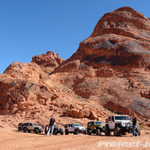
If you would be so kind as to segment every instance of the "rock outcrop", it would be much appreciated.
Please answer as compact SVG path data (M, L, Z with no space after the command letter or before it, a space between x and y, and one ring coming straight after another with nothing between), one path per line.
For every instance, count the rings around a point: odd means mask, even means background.
M59 54L57 54L52 51L49 51L45 54L35 56L32 58L32 62L33 62L39 65L40 67L41 65L42 70L47 73L49 74L53 72L54 70L55 69L65 60L61 58L57 55Z

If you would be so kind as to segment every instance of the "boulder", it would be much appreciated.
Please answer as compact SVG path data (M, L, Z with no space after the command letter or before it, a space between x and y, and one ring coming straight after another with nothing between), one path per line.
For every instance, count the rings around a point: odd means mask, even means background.
M81 110L79 112L79 118L84 118L84 116Z
M75 109L72 110L73 117L74 117L78 118L79 116L79 111Z
M96 120L98 118L96 113L93 111L91 111L90 116L94 119Z

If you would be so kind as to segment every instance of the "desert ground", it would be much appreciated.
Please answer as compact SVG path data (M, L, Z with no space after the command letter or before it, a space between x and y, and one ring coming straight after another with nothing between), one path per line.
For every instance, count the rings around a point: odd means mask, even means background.
M48 136L46 136L43 132L42 134L26 133L20 132L15 128L1 128L0 131L0 150L92 150L105 149L103 150L110 149L128 149L132 148L134 150L139 149L141 150L150 149L149 144L145 147L143 146L147 143L145 142L150 143L150 134L147 133L149 132L142 131L142 132L141 136L133 137L132 138L132 134L130 134L124 135L120 137L116 137L112 134L108 137L103 134L99 136L91 135L85 135L81 134L77 135L69 134L71 135L53 135L52 137ZM116 147L111 147L107 142L108 146L103 144L99 146L99 142L104 142L102 141L109 142L121 142L120 146ZM125 147L121 147L123 146L123 142L135 142Z

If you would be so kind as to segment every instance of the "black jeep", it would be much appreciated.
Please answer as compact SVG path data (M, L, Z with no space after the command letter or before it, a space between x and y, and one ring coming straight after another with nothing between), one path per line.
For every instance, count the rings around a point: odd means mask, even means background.
M59 133L62 135L63 135L63 129L58 126L59 125L54 125L54 127L53 134L56 135ZM46 125L45 128L45 134L47 134L49 127L49 125ZM51 131L50 132L51 134Z

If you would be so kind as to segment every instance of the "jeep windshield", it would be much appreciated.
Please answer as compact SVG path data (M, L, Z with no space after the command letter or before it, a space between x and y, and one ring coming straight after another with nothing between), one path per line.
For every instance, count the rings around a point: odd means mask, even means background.
M33 123L34 126L37 126L37 124Z
M54 128L59 128L58 125L54 125Z
M80 123L78 124L74 124L74 126L82 126Z
M115 120L129 120L129 117L127 116L115 116Z
M98 125L102 123L103 122L97 121L96 120L95 125Z

